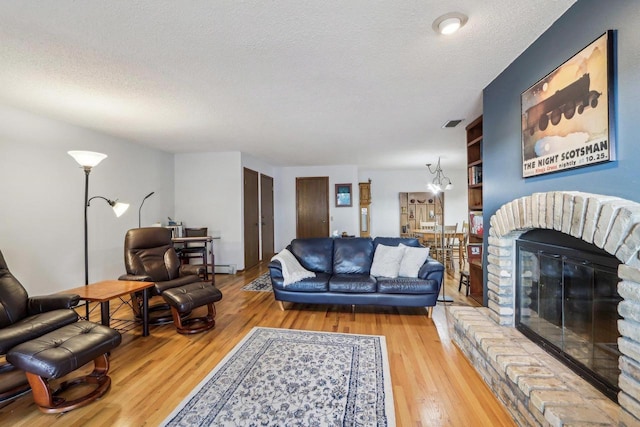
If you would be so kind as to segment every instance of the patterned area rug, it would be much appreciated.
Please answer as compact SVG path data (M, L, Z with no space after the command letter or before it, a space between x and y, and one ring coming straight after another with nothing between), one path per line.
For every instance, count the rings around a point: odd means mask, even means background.
M170 426L395 426L395 417L385 337L380 336L317 332L256 327L230 352L161 425Z
M269 273L265 273L256 279L243 287L242 290L251 291L272 292L272 288L271 281Z

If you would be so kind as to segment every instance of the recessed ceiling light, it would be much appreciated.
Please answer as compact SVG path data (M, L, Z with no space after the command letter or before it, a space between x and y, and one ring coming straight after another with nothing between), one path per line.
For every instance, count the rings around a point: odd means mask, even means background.
M439 17L433 22L432 27L436 33L444 35L452 34L465 25L468 20L467 16L461 13L455 12L451 12L446 14Z

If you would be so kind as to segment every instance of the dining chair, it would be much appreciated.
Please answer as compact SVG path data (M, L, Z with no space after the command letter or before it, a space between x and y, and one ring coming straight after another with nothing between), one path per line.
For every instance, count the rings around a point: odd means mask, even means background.
M437 259L453 272L455 268L453 257L453 249L456 238L457 230L457 223L454 225L444 225L443 235L436 235L434 247L435 257ZM440 231L442 227L436 227L436 231Z
M205 266L204 275L204 280L208 282L208 251L206 242L199 242L195 243L185 243L179 252L180 260L184 263L189 264L191 259L198 258L202 260L202 264ZM184 237L206 237L208 234L208 227L201 227L197 228L184 228Z
M469 241L469 234L470 230L469 223L468 221L464 221L462 226L463 240L463 257L466 262L467 260L467 248Z
M469 224L466 220L462 224L461 235L462 233L462 238L457 236L454 240L453 247L453 256L458 262L461 266L466 262L467 256L467 249L469 234Z
M470 282L469 269L468 262L464 261L463 267L460 272L458 291L459 293L461 290L462 286L466 286L466 290L465 295L469 297L470 289Z
M431 247L435 246L435 233L438 224L434 221L420 221L419 226L420 230L429 231L435 232L427 238L423 233L413 237L419 238L421 242L424 246Z

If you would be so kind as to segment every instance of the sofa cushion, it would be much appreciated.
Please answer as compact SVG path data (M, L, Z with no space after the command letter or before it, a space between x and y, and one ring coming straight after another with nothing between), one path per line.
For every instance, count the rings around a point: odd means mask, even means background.
M374 255L373 262L371 267L370 274L377 277L387 277L394 278L398 276L400 265L404 252L405 248L398 246L387 246L380 244L376 247Z
M329 289L329 280L331 275L327 273L316 273L316 276L311 278L307 278L284 287L283 282L283 278L272 278L272 283L273 287L281 290L313 293L314 292L327 292Z
M398 277L399 278L377 278L377 292L381 293L396 294L416 294L439 293L439 283L435 280L428 280Z
M376 279L367 274L334 274L329 281L329 289L331 292L354 293L372 293L376 292Z
M333 269L333 274L364 274L369 275L373 257L373 241L369 238L337 238L334 242Z
M297 258L305 269L315 272L332 273L333 263L333 249L334 239L330 238L308 238L304 239L294 239L291 243L288 248Z
M399 245L405 247L405 251L401 261L398 275L401 277L417 278L420 269L427 259L429 254L429 248L418 248L405 246L403 244Z

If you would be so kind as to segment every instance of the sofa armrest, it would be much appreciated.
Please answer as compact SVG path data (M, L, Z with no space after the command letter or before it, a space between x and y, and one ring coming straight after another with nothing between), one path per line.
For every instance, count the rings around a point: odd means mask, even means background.
M268 265L269 271L272 278L280 279L284 279L282 272L282 267L280 261L275 260L277 261L271 261Z
M146 275L138 275L124 274L119 277L118 280L129 281L144 281L149 282L153 281L150 276Z
M29 315L38 314L58 309L69 309L75 307L78 303L80 299L79 295L75 294L52 294L54 295L36 296L28 298L28 311Z
M429 256L420 269L418 275L419 279L432 280L436 280L441 283L443 276L444 268L443 264L436 260L430 257Z

